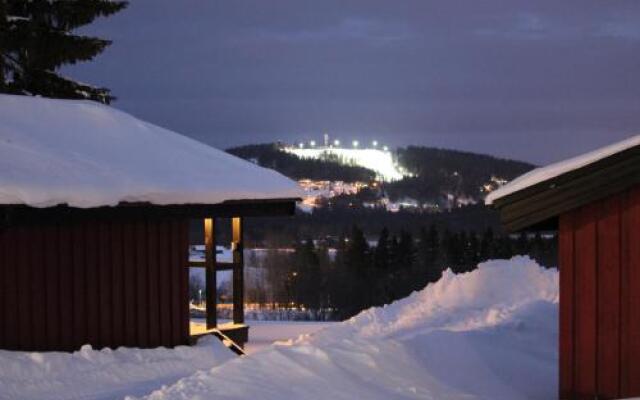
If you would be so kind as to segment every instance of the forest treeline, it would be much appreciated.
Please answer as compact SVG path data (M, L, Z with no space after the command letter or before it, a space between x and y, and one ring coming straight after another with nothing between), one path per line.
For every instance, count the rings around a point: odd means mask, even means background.
M420 229L416 238L408 230L392 233L385 228L380 233L376 243L370 245L361 229L355 226L335 243L306 239L297 242L292 253L275 253L268 256L263 265L266 270L266 285L271 292L268 297L272 302L313 310L331 310L332 318L342 320L372 306L380 306L405 297L439 279L445 269L450 269L455 273L464 273L477 268L478 263L490 259L511 257L515 255L529 255L542 265L556 266L556 250L554 238L540 235L496 235L490 228L480 234L470 231L453 232L439 229L433 225ZM259 302L267 297L253 291L250 300Z
M375 172L366 168L355 166L341 164L337 159L303 159L282 150L281 145L275 144L261 144L249 145L228 149L227 152L238 157L255 162L261 166L275 170L290 178L298 180L303 179L353 182L358 181L368 182L374 180L375 176Z
M484 185L492 182L492 178L509 181L533 169L534 165L519 161L499 158L487 155L454 150L417 146L399 147L396 152L399 165L403 166L406 170L412 173L412 177L406 177L401 180L386 184L385 189L389 197L394 200L406 197L412 198L422 202L438 202L444 197L448 196L472 198L478 200L485 194L480 190Z

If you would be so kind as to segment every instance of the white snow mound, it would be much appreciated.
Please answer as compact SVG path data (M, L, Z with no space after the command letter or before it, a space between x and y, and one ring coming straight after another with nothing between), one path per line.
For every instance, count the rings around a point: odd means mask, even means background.
M198 203L212 204L233 200L301 197L302 193L294 182L272 170L265 169L179 134L143 121L116 109L90 101L56 100L24 96L0 95L0 204L24 204L37 207L45 207L61 204L78 207L114 206L121 202L148 202L161 205Z
M409 297L382 308L370 309L343 323L288 343L281 343L254 354L181 380L172 386L160 389L145 398L153 400L178 399L300 399L304 400L339 399L431 399L435 400L458 399L549 399L557 396L557 335L558 275L556 271L544 269L528 258L517 257L511 260L493 261L481 264L476 271L456 276L448 270L440 281Z
M559 301L558 284L558 275L556 270L544 269L527 257L515 257L510 260L494 260L479 264L478 269L469 273L456 275L450 270L445 271L442 278L437 282L420 291L387 306L366 310L342 325L341 329L346 329L363 337L407 337L440 329L455 331L462 331L486 328L510 321L515 313L528 304L540 301L555 303Z
M143 395L165 384L170 384L181 378L225 362L236 357L217 339L210 337L200 340L196 346L180 346L173 349L160 348L154 349L140 349L126 348L94 350L88 345L73 353L51 352L45 353L0 351L0 399L95 399L111 399L122 398L127 395Z

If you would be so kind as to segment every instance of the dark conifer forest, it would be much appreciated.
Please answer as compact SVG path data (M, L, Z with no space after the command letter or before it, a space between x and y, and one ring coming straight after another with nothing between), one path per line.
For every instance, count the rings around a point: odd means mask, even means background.
M415 235L405 230L393 231L383 228L373 241L358 226L354 226L335 240L314 240L310 237L299 239L293 244L293 252L285 254L272 254L264 261L264 267L268 268L266 284L272 288L271 298L274 303L291 305L295 308L313 310L319 318L341 320L354 315L366 308L383 305L405 297L440 279L445 270L458 274L473 271L481 262L491 259L507 259L517 255L527 255L546 267L555 267L557 254L555 235L538 233L507 235L496 232L490 228L480 232L470 230L452 231L431 225L419 227ZM255 294L251 300L259 302L260 295Z

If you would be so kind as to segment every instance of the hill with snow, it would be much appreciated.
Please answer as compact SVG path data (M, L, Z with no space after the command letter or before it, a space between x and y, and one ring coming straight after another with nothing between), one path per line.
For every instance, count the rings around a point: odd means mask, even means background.
M257 144L231 148L226 151L232 154L251 161L261 166L273 169L292 179L301 180L305 179L319 181L368 182L374 180L384 181L384 192L392 201L409 200L421 204L425 203L448 207L453 203L459 205L478 203L489 193L501 185L534 168L532 164L468 152L417 146L410 146L393 150L376 148L299 148L277 144Z

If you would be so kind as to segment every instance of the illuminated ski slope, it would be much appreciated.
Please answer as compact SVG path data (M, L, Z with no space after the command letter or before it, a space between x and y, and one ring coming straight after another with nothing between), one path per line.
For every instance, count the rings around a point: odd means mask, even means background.
M392 181L401 179L404 176L411 175L395 163L391 152L387 150L370 148L369 149L347 148L332 147L310 148L285 147L284 150L301 158L314 159L320 159L333 156L337 157L344 164L360 166L374 171L382 181Z

